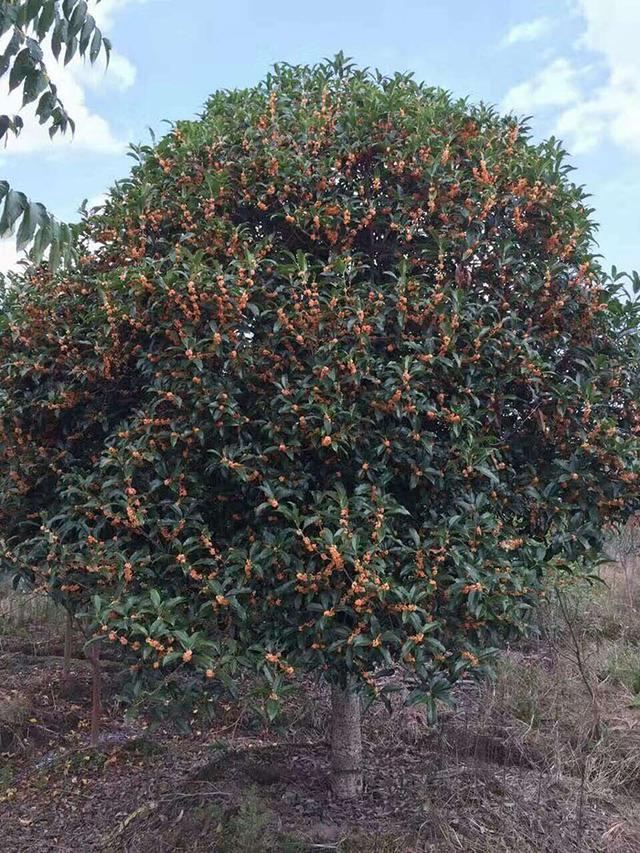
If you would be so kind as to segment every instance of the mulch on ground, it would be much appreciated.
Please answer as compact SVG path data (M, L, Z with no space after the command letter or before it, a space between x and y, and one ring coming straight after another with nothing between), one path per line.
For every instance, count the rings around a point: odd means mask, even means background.
M105 674L105 710L99 746L90 749L88 731L91 666L80 656L73 659L69 678L63 683L60 638L34 646L34 640L4 635L0 640L0 848L7 853L82 853L92 851L159 853L174 851L300 851L316 849L351 851L516 851L523 853L640 849L637 792L593 793L580 773L558 774L550 754L533 740L517 736L507 720L487 716L481 707L486 695L473 685L461 685L458 712L445 714L438 728L428 728L418 709L401 709L391 716L381 707L367 713L364 724L366 788L363 798L353 803L335 802L328 789L327 697L321 687L309 683L292 698L277 726L267 732L241 705L222 703L212 724L200 728L196 718L186 736L168 728L150 732L144 719L126 724L115 703L118 664L108 664Z

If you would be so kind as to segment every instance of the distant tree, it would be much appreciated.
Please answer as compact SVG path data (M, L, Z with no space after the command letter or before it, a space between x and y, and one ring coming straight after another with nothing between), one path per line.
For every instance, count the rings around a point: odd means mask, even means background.
M68 114L46 66L42 45L49 45L56 60L62 58L65 65L77 54L94 63L103 51L108 61L111 45L98 28L85 0L0 0L0 37L10 34L4 53L0 55L0 77L7 77L9 91L22 90L22 107L33 103L40 123L49 126L50 137L75 129L72 117ZM18 250L33 244L33 259L40 262L47 251L50 265L55 269L63 258L68 260L73 244L73 234L70 226L55 219L42 203L30 201L24 193L11 188L8 182L3 180L0 184L0 238L15 232ZM18 136L23 127L21 115L0 114L0 142L12 134Z
M636 608L636 591L638 571L640 556L640 518L637 514L626 520L625 525L617 525L611 529L607 538L605 549L606 553L618 564L624 574L627 603L632 610Z
M431 717L458 679L484 671L497 644L525 629L532 606L545 591L546 571L587 572L599 553L603 524L637 508L639 408L637 310L597 265L584 191L569 181L563 152L555 140L534 146L521 123L398 75L387 77L356 69L341 56L313 67L279 66L256 88L215 93L199 121L182 122L155 146L137 149L139 164L112 192L103 213L87 220L85 255L77 269L52 277L46 270L33 271L7 293L0 337L0 519L7 538L4 559L91 620L95 634L116 644L134 667L137 696L163 685L177 697L231 686L238 671L251 666L265 678L265 712L273 716L297 672L312 672L331 684L333 788L338 796L356 796L361 788L360 702L402 687L408 704L422 703Z

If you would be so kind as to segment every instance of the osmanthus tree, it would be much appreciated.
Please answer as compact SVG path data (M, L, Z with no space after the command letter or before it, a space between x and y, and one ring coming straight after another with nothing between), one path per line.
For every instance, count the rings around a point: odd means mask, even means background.
M251 666L264 677L270 715L298 673L313 672L331 685L333 786L338 796L353 796L361 789L360 701L402 686L404 698L434 713L457 679L482 672L498 643L522 629L545 584L546 571L585 571L598 553L602 525L635 509L639 458L638 347L631 304L598 265L584 192L569 181L562 150L554 141L535 146L520 123L399 75L385 77L355 68L340 56L311 68L280 65L257 88L213 94L200 120L181 122L156 146L141 148L132 175L114 188L102 214L88 219L85 253L76 270L52 277L42 268L17 281L5 297L1 339L1 499L5 562L37 578L54 595L91 618L94 634L114 643L130 661L139 692L162 683L207 694Z

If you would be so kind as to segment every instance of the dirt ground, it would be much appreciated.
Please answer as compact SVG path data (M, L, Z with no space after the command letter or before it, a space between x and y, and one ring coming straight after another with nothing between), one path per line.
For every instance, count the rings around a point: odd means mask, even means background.
M619 606L598 603L578 606L581 621L573 633L583 645L576 656L563 631L550 630L547 638L504 654L495 683L460 685L457 710L445 712L437 727L428 727L418 709L370 710L364 720L366 788L363 798L352 805L333 801L328 789L327 697L321 687L306 684L291 700L277 726L269 731L240 704L221 703L212 724L202 728L195 717L188 735L168 729L148 733L144 719L126 724L114 703L117 664L108 665L105 675L106 698L99 746L89 748L90 667L78 647L67 685L62 684L62 621L45 606L44 612L5 612L0 629L0 847L3 853L82 853L90 851L161 853L168 851L382 851L444 851L530 853L640 850L640 677L640 655L636 674L632 657L640 638L640 623L621 619Z

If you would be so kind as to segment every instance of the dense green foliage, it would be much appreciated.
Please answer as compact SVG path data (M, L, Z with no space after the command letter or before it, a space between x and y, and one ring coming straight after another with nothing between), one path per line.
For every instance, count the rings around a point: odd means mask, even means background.
M87 58L93 63L103 51L108 62L111 45L98 28L85 0L0 0L0 38L10 34L0 58L0 78L7 76L9 92L17 89L22 92L22 108L33 103L40 124L48 124L50 136L75 129L72 117L68 114L46 66L42 45L49 44L54 57L67 63L76 55ZM24 193L11 188L7 181L0 181L0 237L5 236L17 228L17 245L19 250L33 244L33 259L39 263L47 250L50 267L57 267L62 257L69 261L73 245L73 231L67 224L58 222L41 203L30 201ZM18 136L24 125L21 115L0 114L0 142L10 134Z
M257 88L214 94L200 121L182 122L155 147L140 148L132 176L115 187L102 215L88 220L86 253L76 271L52 277L41 269L7 292L0 342L1 426L1 522L7 538L5 562L35 577L72 608L90 612L96 629L122 647L140 679L157 679L178 668L199 688L231 677L239 665L256 666L267 677L270 713L295 670L312 670L335 682L351 678L376 694L379 673L399 668L410 686L409 700L433 705L462 674L481 670L494 644L524 627L532 604L545 587L545 569L580 571L596 556L603 524L630 512L636 504L638 461L638 351L619 284L606 279L595 260L584 192L569 181L561 149L554 141L534 146L520 123L400 76L385 78L352 68L341 58L312 68L279 67Z

